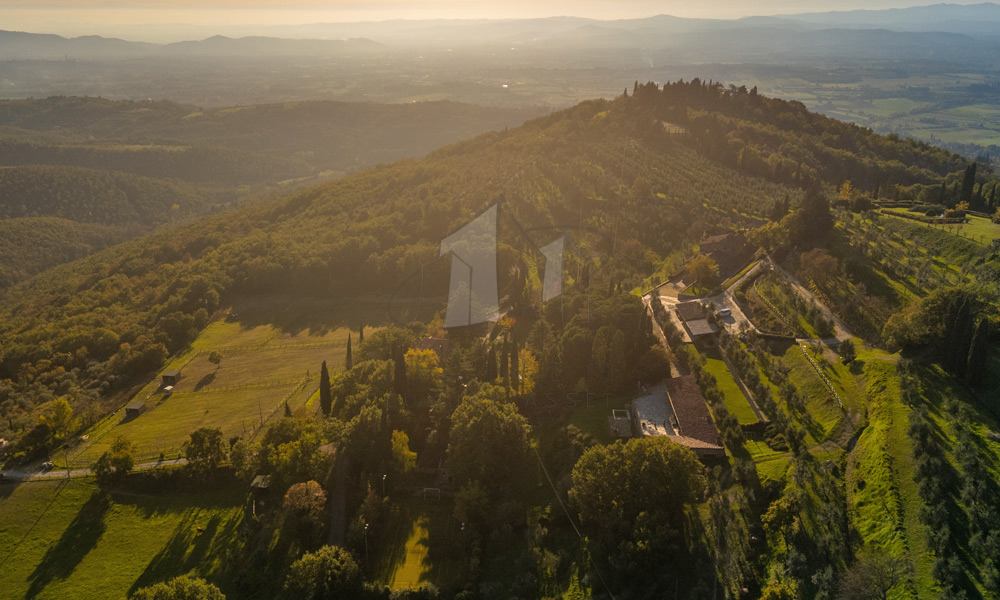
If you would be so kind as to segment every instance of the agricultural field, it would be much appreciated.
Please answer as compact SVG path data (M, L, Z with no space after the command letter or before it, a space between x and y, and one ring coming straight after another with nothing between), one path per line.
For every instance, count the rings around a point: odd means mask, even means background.
M911 221L915 225L945 232L985 246L990 246L993 240L1000 238L1000 224L993 223L990 219L969 214L967 223L961 224L938 224L922 223L918 221ZM915 214L905 208L890 208L883 211L890 214L906 214L911 215Z
M44 481L0 487L0 588L3 598L101 600L123 598L136 589L185 571L209 579L224 589L231 587L224 574L224 561L242 517L245 491L233 485L217 485L197 491L159 491L154 495L123 490L107 494L99 490L92 478L76 478L57 481Z
M56 454L52 459L59 467L88 467L119 435L136 444L136 462L141 463L179 457L190 432L200 427L218 427L227 439L238 436L252 439L271 419L283 417L286 403L293 413L304 414L318 410L318 406L312 399L318 387L321 362L325 360L332 376L344 370L348 334L357 346L357 328L348 324L365 322L353 305L320 304L301 300L279 305L258 302L235 306L228 317L210 323L188 349L172 360L164 370L179 370L182 377L170 392L163 389L158 374L132 398L145 404L146 411L136 417L126 417L124 407L95 425L73 448ZM213 356L222 359L216 364L212 362ZM366 327L366 334L376 330L372 327Z

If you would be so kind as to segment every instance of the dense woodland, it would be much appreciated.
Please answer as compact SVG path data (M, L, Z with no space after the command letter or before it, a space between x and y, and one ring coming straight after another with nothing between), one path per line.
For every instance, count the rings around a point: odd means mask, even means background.
M46 271L3 292L0 312L0 433L15 439L14 461L39 457L125 401L124 391L155 374L168 357L184 349L231 298L283 290L323 298L361 295L386 298L438 252L438 241L502 196L506 211L530 227L583 227L604 232L611 243L600 269L565 299L452 337L456 346L444 362L414 345L442 324L383 328L360 343L344 374L322 381L320 416L282 419L255 443L192 435L193 470L216 468L225 454L241 480L269 472L286 503L239 531L224 586L232 597L385 597L389 594L364 582L357 561L387 518L388 504L376 491L381 473L413 478L414 464L446 464L456 486L455 517L469 526L461 584L440 594L458 598L604 597L712 597L865 598L865 581L934 559L932 584L891 582L896 597L997 597L995 521L996 487L971 482L992 458L975 447L980 433L958 433L962 492L957 501L944 482L955 468L916 409L910 430L920 462L921 522L928 526L930 550L916 556L891 534L882 539L858 525L869 509L855 482L889 395L909 394L907 404L988 423L1000 410L986 401L950 400L944 409L914 387L929 373L969 383L967 399L994 380L976 370L995 351L997 303L992 293L1000 272L995 248L952 248L965 261L960 272L933 265L921 275L922 252L944 253L944 243L871 211L875 200L934 192L943 210L984 194L998 182L993 174L941 149L814 115L798 103L765 98L753 91L698 81L637 85L615 100L598 100L434 151L425 158L384 165L263 203L150 234ZM777 480L759 473L744 435L699 352L671 343L675 360L698 380L729 453L725 463L704 467L692 453L662 439L603 445L564 421L570 407L539 405L546 392L619 392L663 377L671 356L658 344L638 295L683 269L705 235L746 228L752 241L807 283L869 346L907 353L894 377L915 383L885 385L891 375L873 371L864 409L841 420L838 431L824 431L809 419L804 392L794 387L782 362L756 335L743 343L724 337L721 345L770 416L767 445L790 453L788 474ZM347 551L325 547L310 520L322 521L310 507L310 482L328 483L333 460L319 448L333 442L346 462ZM522 278L504 294L504 310L523 309L535 280ZM503 272L528 271L514 243L501 242ZM531 498L537 464L546 465L544 503ZM668 486L644 485L650 475ZM942 535L942 519L956 526Z

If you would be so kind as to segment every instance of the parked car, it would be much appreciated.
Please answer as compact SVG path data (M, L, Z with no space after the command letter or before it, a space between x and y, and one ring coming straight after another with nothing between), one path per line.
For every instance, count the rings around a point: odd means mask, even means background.
M47 471L53 469L54 465L52 461L47 461L42 463L42 468Z
M732 313L731 309L727 308L723 308L718 311L719 315L723 317L729 317Z

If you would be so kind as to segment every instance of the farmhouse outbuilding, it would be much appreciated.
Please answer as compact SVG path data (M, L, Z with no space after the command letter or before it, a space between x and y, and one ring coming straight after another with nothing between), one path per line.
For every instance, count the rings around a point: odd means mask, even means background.
M162 373L161 378L163 386L175 386L178 382L181 376L180 370L169 370Z
M139 416L146 411L147 408L146 403L140 400L135 400L127 405L125 408L125 417L131 419Z

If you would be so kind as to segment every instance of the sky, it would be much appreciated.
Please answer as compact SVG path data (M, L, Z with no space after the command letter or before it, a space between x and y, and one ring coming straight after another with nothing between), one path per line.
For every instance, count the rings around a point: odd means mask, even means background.
M787 0L415 0L32 0L0 0L0 29L69 34L102 33L129 24L189 24L203 26L266 25L437 18L507 18L569 15L602 19L633 18L664 14L686 17L723 18L836 10L893 8L932 3L894 0L821 0L808 2ZM983 0L957 0L963 4L975 3Z

